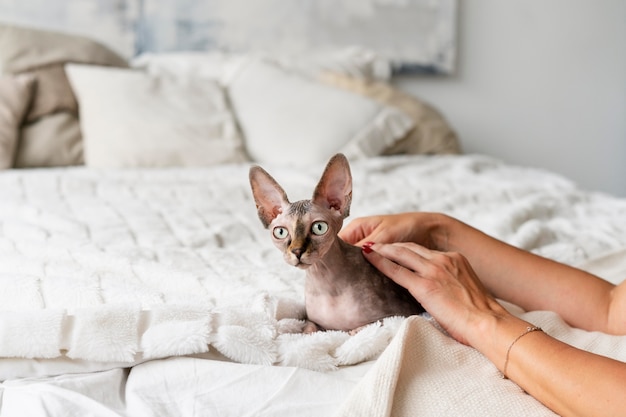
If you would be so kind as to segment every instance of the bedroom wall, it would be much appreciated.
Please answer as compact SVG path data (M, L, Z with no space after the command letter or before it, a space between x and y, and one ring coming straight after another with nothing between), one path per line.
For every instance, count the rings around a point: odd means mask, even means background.
M490 154L513 163L542 167L568 176L585 188L626 196L626 14L626 0L458 0L458 52L456 73L447 77L414 76L397 81L402 87L436 105L452 123L460 135L465 151ZM106 0L66 0L47 4L48 8L38 7L40 0L0 0L0 19L49 27L71 23L73 31L108 35L106 39L130 54L135 41L126 34L137 14L137 7L144 0L127 0L112 3ZM178 4L169 0L152 0L151 4ZM100 16L95 27L89 16Z
M464 0L459 2L459 48L457 73L449 78L410 77L401 79L398 84L435 105L445 114L461 136L465 151L490 154L510 162L546 168L568 176L585 188L626 196L626 0L508 0Z

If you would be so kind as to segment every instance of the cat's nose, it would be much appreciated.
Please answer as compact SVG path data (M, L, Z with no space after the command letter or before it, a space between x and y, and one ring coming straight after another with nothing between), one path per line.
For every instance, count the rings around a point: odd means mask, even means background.
M295 248L291 249L291 252L296 256L298 260L301 258L303 252L303 248L299 247L297 248Z

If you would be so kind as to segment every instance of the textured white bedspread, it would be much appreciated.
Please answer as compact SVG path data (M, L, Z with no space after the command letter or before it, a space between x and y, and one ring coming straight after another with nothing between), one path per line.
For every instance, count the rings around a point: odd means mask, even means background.
M201 396L186 406L215 404L216 410L230 410L213 415L244 415L240 392L250 393L256 385L265 405L248 415L283 415L276 407L272 394L287 409L308 401L309 410L298 415L331 415L371 363L345 368L378 357L404 320L387 319L385 325L375 325L351 337L341 332L301 335L303 273L284 263L261 225L249 191L247 165L222 165L211 169L95 171L86 168L26 170L0 172L0 380L4 380L1 416L13 415L11 405L30 401L33 411L21 415L45 415L42 403L74 403L77 410L97 410L101 403L103 413L93 411L94 415L138 415L129 411L138 406L148 415L194 415L146 411L150 407L166 407L160 401L172 390L169 377L181 384L189 377L185 392ZM513 244L554 259L575 265L626 247L626 200L586 191L551 173L510 166L482 156L390 157L353 163L354 191L351 217L415 210L444 211ZM284 187L292 200L310 197L323 166L293 169L264 166ZM233 393L211 396L193 384L195 373L245 380L248 391L236 385L223 384ZM207 352L246 365L181 357L138 364L130 371L120 369L148 360ZM314 401L306 395L305 379L317 380L324 393ZM94 382L101 377L114 389L106 393ZM138 399L157 397L159 405L148 406ZM350 374L340 389L329 382ZM291 380L300 381L302 389L285 390ZM49 378L43 376L87 371L87 374ZM208 377L198 376L196 381L206 385Z

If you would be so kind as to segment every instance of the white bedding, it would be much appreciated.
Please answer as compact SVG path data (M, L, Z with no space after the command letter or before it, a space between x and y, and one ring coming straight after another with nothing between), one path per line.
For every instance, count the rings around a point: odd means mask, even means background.
M268 415L333 415L389 342L404 320L391 318L351 337L340 332L300 335L303 286L301 271L286 265L257 218L247 179L248 164L199 169L120 170L111 171L82 168L3 171L0 175L0 358L1 401L0 416L27 415L81 415ZM418 210L446 212L510 243L566 263L581 264L626 248L626 200L581 190L563 178L541 171L510 166L484 156L388 157L352 163L354 186L352 216ZM264 166L284 187L292 199L309 198L324 166L290 169L272 165ZM490 363L483 363L488 386L506 386L523 405L525 396L508 381L495 380L497 372ZM478 415L499 415L493 405L472 404ZM424 346L437 346L437 333L424 332ZM624 360L626 339L610 339ZM608 342L609 336L599 335L589 350ZM448 403L446 415L458 415L458 405ZM469 368L458 377L476 378ZM435 390L432 401L445 401ZM624 256L614 256L614 264L620 265Z

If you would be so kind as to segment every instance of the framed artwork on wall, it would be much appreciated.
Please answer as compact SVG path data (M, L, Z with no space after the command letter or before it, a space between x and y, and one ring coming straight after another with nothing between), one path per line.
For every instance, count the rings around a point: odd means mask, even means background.
M284 54L352 47L361 47L375 52L391 62L396 72L452 73L455 64L457 0L194 0L58 0L50 3L37 0L0 0L0 20L85 34L97 38L128 57L146 52L193 51L259 52Z

